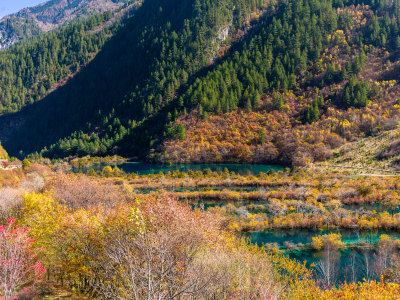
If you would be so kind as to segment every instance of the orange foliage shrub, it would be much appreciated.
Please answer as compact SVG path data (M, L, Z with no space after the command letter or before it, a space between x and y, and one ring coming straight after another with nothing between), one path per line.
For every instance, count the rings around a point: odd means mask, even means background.
M73 209L88 208L100 205L111 207L113 207L122 202L127 201L130 199L129 195L121 189L122 188L112 184L112 182L91 178L83 175L68 175L60 172L49 178L45 188L48 191L52 193L55 199Z

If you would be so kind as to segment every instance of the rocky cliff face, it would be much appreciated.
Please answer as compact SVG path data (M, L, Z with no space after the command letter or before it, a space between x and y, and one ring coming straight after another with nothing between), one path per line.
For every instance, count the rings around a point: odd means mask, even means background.
M114 11L119 9L124 5L130 2L129 0L52 0L30 8L26 8L14 14L7 16L0 20L0 49L2 50L7 48L19 41L39 34L54 29L68 21L81 17L89 16L94 13L102 13L108 11Z

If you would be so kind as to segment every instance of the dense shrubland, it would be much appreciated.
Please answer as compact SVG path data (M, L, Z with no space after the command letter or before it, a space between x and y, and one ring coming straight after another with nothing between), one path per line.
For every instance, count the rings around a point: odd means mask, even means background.
M146 196L135 199L131 189L111 182L105 184L97 179L92 179L82 175L78 176L53 173L49 170L34 165L25 170L25 174L18 173L20 179L29 180L29 175L41 176L46 182L44 186L36 186L36 190L24 195L19 194L12 199L14 205L3 208L12 221L17 217L17 224L28 227L21 239L30 243L36 249L42 249L37 255L39 262L34 266L40 270L40 261L46 266L46 280L54 281L67 287L96 298L114 299L120 297L129 299L137 297L182 298L193 296L206 299L243 295L247 298L277 299L286 292L277 278L268 254L255 247L250 247L244 242L221 230L220 221L201 211L194 211L175 200L170 195ZM16 295L25 284L17 281L8 295L2 284L2 295L7 299ZM12 244L6 240L5 245L22 251L25 246ZM14 179L17 186L7 188L22 189Z
M118 173L113 175L106 171L90 175L57 173L44 166L33 164L24 168L1 173L1 196L8 201L2 206L1 223L6 224L11 220L8 228L14 231L12 222L25 229L21 238L32 249L38 249L32 263L38 272L35 278L27 276L21 280L28 283L14 286L14 295L19 292L44 295L43 282L48 286L56 283L87 297L110 299L154 296L173 299L194 297L205 299L223 298L264 299L278 299L282 298L299 299L308 298L329 299L332 295L354 297L358 293L374 293L378 291L389 297L399 289L398 284L372 281L336 286L314 281L310 270L276 251L249 245L230 230L232 218L216 210L193 209L178 199L174 193L166 191L144 193L138 188L161 182L193 185L207 182L210 189L231 181L239 180L255 184L260 181L283 188L275 193L283 195L283 190L293 188L298 196L286 201L299 202L331 189L335 196L349 194L366 197L376 193L365 188L366 181L380 189L398 189L397 182L380 178L336 179L334 174L326 174L326 185L319 180L316 175L280 173L245 176L232 173L196 172L183 173L179 172L141 176ZM376 249L384 267L380 269L388 282L397 282L397 258L383 259L397 252L398 241L382 235ZM336 234L313 239L311 246L321 251L328 248L332 251L346 247ZM268 204L279 203L286 205L284 198L280 196ZM9 241L4 240L4 247L10 247ZM393 268L387 271L394 261Z
M229 216L230 228L235 231L243 232L270 229L292 229L296 228L311 229L355 229L363 231L380 230L398 231L400 227L399 218L399 208L400 202L398 177L360 177L348 178L346 174L322 173L313 173L303 170L284 172L259 173L258 175L242 175L226 170L219 173L210 170L183 172L178 171L140 176L134 174L122 175L118 169L105 169L97 175L94 171L89 173L93 176L101 176L108 177L120 174L121 184L128 185L133 188L136 194L140 195L144 193L157 194L160 189L170 193L182 201L199 207L210 206L213 212Z
M0 143L0 159L6 160L8 158L8 154L5 150L1 145Z
M210 210L230 216L232 230L239 231L255 231L269 229L291 229L295 228L314 229L332 229L336 228L365 230L391 230L398 231L400 227L399 218L399 208L400 202L398 177L378 177L349 179L344 175L335 177L331 175L325 176L321 173L312 174L301 170L291 176L281 172L246 176L227 172L217 173L205 170L204 172L171 172L167 174L157 174L137 177L133 175L127 175L129 184L139 193L146 192L156 193L155 189L164 189L171 192L182 201L198 205L209 204L214 204Z

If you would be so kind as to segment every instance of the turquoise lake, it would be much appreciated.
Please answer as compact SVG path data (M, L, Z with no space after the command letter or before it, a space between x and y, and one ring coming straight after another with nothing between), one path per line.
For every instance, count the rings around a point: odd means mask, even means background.
M244 175L253 175L270 171L282 171L286 168L284 166L272 165L250 164L177 164L171 165L151 164L139 162L125 162L127 163L116 164L111 166L116 166L128 174L135 173L139 175L156 174L160 172L166 173L176 171L186 172L191 171L202 171L209 169L214 172L222 172L226 169L230 172L238 173ZM97 171L101 171L105 165L95 165L93 166L73 169L74 172L85 172L91 168Z
M255 232L246 234L250 242L261 246L266 243L276 243L280 249L284 250L289 257L307 265L312 268L315 278L319 280L319 270L317 265L323 257L323 252L310 249L310 247L305 247L285 250L285 241L287 243L308 245L312 242L312 237L330 233L340 233L342 242L347 244L354 243L363 243L366 245L378 242L380 234L387 234L396 239L400 239L400 233L379 231L337 230L314 231L314 230L300 229L302 230L275 230ZM365 278L369 280L379 280L379 275L367 269L366 265L373 265L376 259L377 252L369 247L353 246L337 251L336 264L337 272L336 276L337 280L337 284L344 282L363 281ZM353 269L351 264L357 266Z
M377 243L381 234L388 234L393 238L400 239L400 233L379 231L367 232L362 232L355 230L345 230L319 231L303 229L299 230L276 230L248 233L244 235L248 237L250 242L261 246L266 243L276 243L279 248L287 255L291 258L303 263L312 268L316 279L318 279L318 264L323 258L323 252L313 251L309 246L313 237L333 232L341 234L343 242L349 244L362 243L365 245ZM202 171L209 169L214 172L222 173L227 170L233 172L244 175L256 175L260 173L265 173L269 171L284 171L286 166L251 164L182 164L170 165L150 164L139 162L127 162L125 163L111 165L112 167L116 166L128 174L135 173L139 175L156 174L160 172L166 173L176 171L186 172L193 171ZM337 252L337 283L345 282L360 281L367 277L370 279L378 279L377 276L367 271L365 265L372 263L375 259L377 252L370 247L351 246ZM230 203L236 206L247 206L251 204L266 204L266 201L214 201L210 199L192 199L190 200L181 200L194 207L200 207L206 210L211 207L226 205ZM352 204L348 205L343 205L346 209L353 210L361 209L382 211L383 208L375 204ZM213 190L226 189L240 191L253 191L259 189L254 187L241 187L233 186L227 187L212 187ZM88 167L73 169L73 172L86 172L90 169L100 172L107 165L95 165ZM194 191L201 190L204 188L190 187L179 187L177 188L170 188L171 191ZM287 249L288 245L297 245L300 244L301 248ZM357 265L356 271L350 267L353 263ZM141 192L146 193L153 190L141 190Z

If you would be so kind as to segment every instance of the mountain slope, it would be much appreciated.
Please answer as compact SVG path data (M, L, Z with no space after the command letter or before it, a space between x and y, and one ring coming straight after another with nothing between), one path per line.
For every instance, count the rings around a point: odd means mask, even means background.
M7 150L17 154L21 150L28 153L46 148L42 154L50 156L83 155L88 153L99 155L114 151L135 126L150 118L173 100L179 91L197 71L210 64L218 53L225 28L241 28L253 8L250 0L226 0L217 2L176 0L172 1L147 0L127 23L105 46L96 58L66 85L57 90L35 105L20 114L27 116L26 122L20 126L6 143ZM239 12L235 7L242 7Z
M398 127L399 116L398 101L400 90L398 81L399 67L399 2L390 3L356 2L303 2L293 1L282 8L281 17L276 16L266 21L262 31L251 38L242 50L227 57L224 61L195 82L182 97L186 107L196 108L188 115L180 117L178 121L182 133L180 139L169 139L158 150L158 160L165 162L231 162L276 163L301 166L331 157L333 150L342 144Z
M55 91L39 103L10 118L15 119L22 115L27 116L5 143L8 153L24 155L34 152L49 157L62 157L72 155L101 155L116 153L164 162L228 162L273 163L304 165L331 157L333 150L345 143L398 127L399 110L397 105L400 86L397 80L400 68L398 60L400 47L399 12L400 2L290 0L266 5L263 1L231 0L212 2L200 0L184 1L147 0L129 21L105 46L98 56L67 85Z
M92 59L108 38L113 29L110 27L104 27L104 24L109 21L109 16L104 14L94 16L64 27L60 30L46 34L42 38L18 45L7 51L0 52L0 114L8 113L17 111L26 105L28 105L40 100L53 89L62 84L68 77L73 75L80 67Z
M4 148L1 146L1 143L0 146L0 159L7 159L8 157L8 155Z
M385 131L375 136L367 137L354 142L343 145L334 151L332 158L327 161L327 163L322 166L329 167L331 166L336 167L352 168L366 172L372 169L377 170L395 171L400 172L400 137L399 128L391 130Z
M47 32L54 29L67 22L78 18L87 17L97 13L111 12L121 8L125 4L130 0L52 0L30 8L26 8L14 14L4 17L0 22L0 49L5 49L9 47L20 40L39 35L40 33Z
M139 1L131 3L123 9L114 12L108 11L102 14L97 13L87 18L82 18L64 25L57 29L13 46L9 49L0 52L0 114L16 112L26 106L39 101L48 94L64 84L97 54L107 40L114 34L129 15L140 5Z

